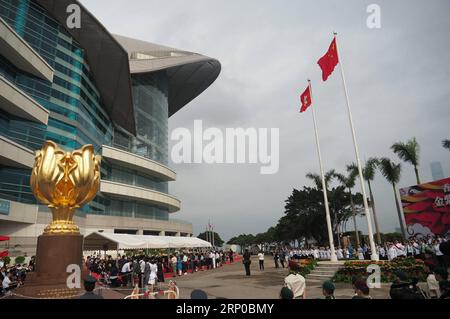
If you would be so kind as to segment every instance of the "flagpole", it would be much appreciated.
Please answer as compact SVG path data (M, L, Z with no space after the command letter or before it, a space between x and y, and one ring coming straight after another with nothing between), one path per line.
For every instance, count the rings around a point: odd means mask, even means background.
M215 225L211 224L211 230L212 242L212 246L215 247L215 237L214 230L214 226Z
M326 216L327 227L328 231L329 241L331 253L331 262L338 262L337 256L335 250L333 234L332 230L330 213L328 200L327 189L323 167L322 157L321 153L317 121L316 120L316 114L314 105L311 105L312 109L313 119L315 131L315 136L319 161L322 182L322 186L324 201ZM308 82L311 98L311 104L313 104L313 97L311 85L311 81L309 79Z
M341 73L344 90L347 104L348 115L352 133L353 140L357 163L359 175L360 177L361 187L366 218L367 220L370 246L372 255L371 256L372 261L378 261L379 257L376 250L373 233L371 213L368 205L364 179L359 152L356 135L350 103L349 98L344 71L343 64L343 60L338 47L337 34L335 31L334 35L336 38L336 50L338 55Z

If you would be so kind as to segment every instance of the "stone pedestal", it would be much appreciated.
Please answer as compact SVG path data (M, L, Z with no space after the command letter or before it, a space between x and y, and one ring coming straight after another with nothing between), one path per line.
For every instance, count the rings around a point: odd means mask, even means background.
M79 235L59 235L55 236L47 235L38 237L36 261L36 268L34 273L28 273L24 286L16 290L17 295L38 298L70 298L82 294L83 289L68 289L67 282L70 273L66 273L68 265L78 265L83 271L82 261L83 253L83 236ZM83 284L83 273L81 273L81 287Z

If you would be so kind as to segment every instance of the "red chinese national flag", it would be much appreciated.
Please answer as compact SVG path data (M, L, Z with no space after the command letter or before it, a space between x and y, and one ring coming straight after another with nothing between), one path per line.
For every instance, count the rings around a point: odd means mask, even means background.
M332 74L335 68L338 64L339 60L336 43L336 38L334 38L330 46L328 51L318 62L319 65L322 70L323 74L322 75L323 81L327 81L328 77Z
M311 93L310 86L308 86L308 87L301 96L301 101L302 105L301 110L300 112L302 113L306 111L312 104Z

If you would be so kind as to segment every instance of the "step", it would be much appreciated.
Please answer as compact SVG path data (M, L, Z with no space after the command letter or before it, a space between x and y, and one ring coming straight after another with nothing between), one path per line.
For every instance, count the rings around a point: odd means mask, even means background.
M317 274L328 275L335 276L333 275L337 272L333 271L327 271L315 270L310 273L312 274Z
M336 266L318 266L313 269L339 269L342 267Z
M325 279L329 279L333 277L333 275L329 276L331 275L314 274L312 273L310 274L309 274L305 277L308 278Z
M318 266L339 266L337 267L343 266L345 262L343 261L334 262L328 261L320 261L322 262L318 262Z

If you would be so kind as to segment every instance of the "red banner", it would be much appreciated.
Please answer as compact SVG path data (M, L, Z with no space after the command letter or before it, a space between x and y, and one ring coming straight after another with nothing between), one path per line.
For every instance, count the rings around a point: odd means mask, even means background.
M405 219L409 236L411 237L418 236L425 236L430 234L439 235L446 235L450 230L450 178L401 189L400 192Z
M8 257L9 256L9 252L7 251L2 251L4 252L0 252L0 258Z

